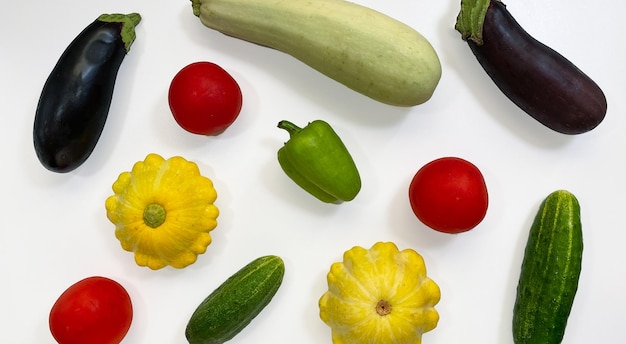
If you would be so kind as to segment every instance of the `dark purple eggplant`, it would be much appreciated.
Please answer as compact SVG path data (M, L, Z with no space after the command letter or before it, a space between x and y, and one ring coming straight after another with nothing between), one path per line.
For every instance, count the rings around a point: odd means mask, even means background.
M108 114L112 99L113 91L120 65L135 39L135 27L141 20L139 13L126 14L103 14L81 32L68 46L59 59L45 83L36 109L33 133L35 151L42 165L52 171L62 173L72 171L86 161L93 151L102 133Z
M560 133L572 135L588 132L598 126L606 116L607 102L604 93L594 81L567 59L549 47L535 39L522 28L506 8L505 4L498 0L461 0L461 8L455 28L459 31L482 67L497 86L513 103L545 126Z

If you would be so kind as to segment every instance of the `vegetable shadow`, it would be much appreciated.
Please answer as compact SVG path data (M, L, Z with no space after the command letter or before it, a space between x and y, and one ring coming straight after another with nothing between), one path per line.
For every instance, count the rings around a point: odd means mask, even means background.
M406 180L401 183L397 183L397 189L389 203L387 211L389 222L389 226L395 234L401 239L400 242L406 243L411 247L418 250L436 250L448 244L455 236L434 231L422 223L414 214L410 206L408 195L408 186L412 178L411 174Z
M506 287L507 293L501 308L501 323L499 327L499 342L506 342L511 340L512 332L512 323L513 311L516 298L516 292L526 245L531 227L538 209L540 201L529 207L527 219L519 228L517 235L516 245L512 250L511 264L508 275L506 277Z
M267 193L272 195L276 198L284 201L286 209L296 207L298 212L302 212L313 213L313 215L325 218L340 210L339 204L333 204L325 203L319 200L300 187L282 171L278 162L274 159L267 159L262 168L261 177ZM259 144L268 148L271 152L275 152L277 148L282 146L284 142L279 139L265 139Z

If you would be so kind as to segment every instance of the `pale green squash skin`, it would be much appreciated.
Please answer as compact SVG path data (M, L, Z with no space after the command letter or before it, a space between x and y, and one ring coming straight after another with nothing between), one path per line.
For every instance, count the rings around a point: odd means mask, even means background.
M285 268L283 260L279 256L269 255L257 258L232 275L208 296L197 308L192 315L186 327L185 335L189 344L221 344L231 339L241 331L267 306L274 296L282 283Z
M235 37L287 53L318 71L354 90L380 102L396 106L408 107L424 103L431 98L441 77L441 64L436 52L428 40L411 27L377 11L344 0L191 0L194 12L205 26Z
M564 190L559 190L550 194L542 203L531 227L524 255L513 314L513 338L515 344L556 344L561 343L578 286L582 263L583 242L579 203L574 195Z

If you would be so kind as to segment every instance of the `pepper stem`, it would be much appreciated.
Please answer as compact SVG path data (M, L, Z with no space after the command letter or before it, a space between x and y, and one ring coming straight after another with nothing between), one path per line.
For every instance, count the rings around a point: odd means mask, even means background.
M285 120L281 120L278 124L277 127L285 130L289 132L290 137L296 134L302 130L303 129L290 122Z
M457 21L455 27L455 29L461 33L463 40L471 40L479 45L483 45L483 26L486 13L489 6L492 0L467 0L461 0L461 9L457 17ZM501 1L499 0L493 0L494 1Z
M148 205L144 208L143 219L145 224L152 228L156 228L165 222L166 217L166 213L165 208L161 205L156 203L152 203Z

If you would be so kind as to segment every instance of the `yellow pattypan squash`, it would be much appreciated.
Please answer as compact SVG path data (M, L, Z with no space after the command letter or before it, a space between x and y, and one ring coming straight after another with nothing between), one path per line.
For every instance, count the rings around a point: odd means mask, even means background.
M201 175L197 165L181 157L176 156L167 160L156 154L148 154L144 161L137 162L130 172L122 172L112 186L114 194L106 199L105 205L108 219L116 226L115 234L123 249L134 253L136 264L155 270L169 265L175 268L183 268L195 262L198 254L204 253L212 240L210 233L217 225L218 209L214 204L217 194L210 179Z
M422 334L435 328L439 319L439 313L433 308L440 301L440 290L437 284L426 276L426 269L423 259L416 251L409 249L399 251L395 243L385 242L378 242L369 250L358 246L346 251L341 262L333 263L327 276L328 290L319 300L320 318L331 328L333 344L420 344Z

